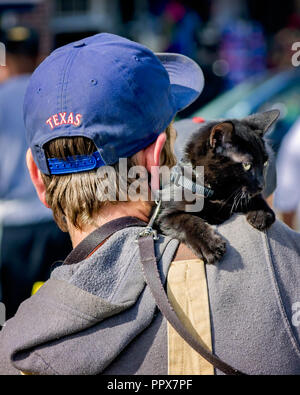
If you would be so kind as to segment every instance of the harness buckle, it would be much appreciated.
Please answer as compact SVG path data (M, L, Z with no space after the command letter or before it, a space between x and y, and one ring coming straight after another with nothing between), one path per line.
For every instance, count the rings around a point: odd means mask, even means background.
M135 243L138 243L139 239L143 237L153 236L153 240L159 240L159 235L158 237L157 231L150 226L147 226L143 231L138 234L135 240Z

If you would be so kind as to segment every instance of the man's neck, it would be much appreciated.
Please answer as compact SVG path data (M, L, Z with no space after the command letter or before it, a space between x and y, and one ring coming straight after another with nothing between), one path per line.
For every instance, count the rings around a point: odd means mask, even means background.
M129 216L137 218L145 222L148 222L151 209L151 207L148 202L130 202L120 203L113 205L109 205L102 208L100 214L93 219L93 225L89 225L85 226L82 230L80 230L71 225L67 219L69 232L73 247L74 248L84 239L91 233L96 229L102 226L106 223L116 219Z

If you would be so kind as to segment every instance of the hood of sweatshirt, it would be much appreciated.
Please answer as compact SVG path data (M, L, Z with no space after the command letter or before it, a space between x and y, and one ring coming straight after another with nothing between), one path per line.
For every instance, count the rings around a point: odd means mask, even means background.
M133 241L142 228L134 227L116 232L90 257L76 264L58 266L53 272L50 279L29 299L22 303L15 317L8 321L0 334L0 345L5 357L0 362L0 374L16 373L11 369L33 374L82 375L92 375L101 373L121 352L130 342L150 324L154 316L156 305L144 280L140 263L138 245ZM179 241L161 236L159 241L155 243L156 255L161 278L164 283L167 271L178 246Z

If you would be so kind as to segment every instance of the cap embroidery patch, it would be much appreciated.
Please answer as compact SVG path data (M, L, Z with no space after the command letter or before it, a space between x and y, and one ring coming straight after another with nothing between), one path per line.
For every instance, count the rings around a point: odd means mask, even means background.
M46 124L52 129L62 125L72 125L76 127L80 126L82 119L82 115L78 113L79 114L74 115L74 113L72 112L68 114L67 112L62 112L64 113L60 113L52 115L48 120L47 118Z

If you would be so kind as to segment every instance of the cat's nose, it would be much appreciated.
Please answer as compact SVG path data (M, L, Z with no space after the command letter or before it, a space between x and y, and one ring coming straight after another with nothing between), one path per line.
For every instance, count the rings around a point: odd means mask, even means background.
M264 184L263 183L259 183L257 186L258 190L261 192L264 188Z
M257 176L256 182L257 188L260 192L264 189L264 180L263 176Z

